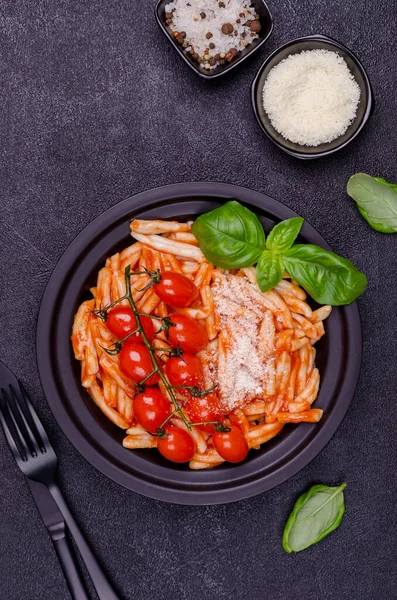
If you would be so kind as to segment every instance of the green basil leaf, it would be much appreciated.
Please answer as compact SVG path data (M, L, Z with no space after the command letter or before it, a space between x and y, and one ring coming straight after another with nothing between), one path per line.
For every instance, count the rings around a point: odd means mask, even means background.
M382 178L375 178L363 173L358 173L350 178L347 185L347 192L355 201L361 214L371 227L377 231L384 233L392 233L397 232L397 184L390 184Z
M331 487L323 485L314 485L304 494L298 499L286 524L283 535L282 543L284 550L289 553L301 551L318 542L328 535L340 525L345 509L343 491L348 484L344 483L338 487Z
M256 263L265 246L265 236L262 225L256 215L236 201L229 201L222 206L198 217L192 226L192 231L199 242L200 248L208 261L221 268L230 269L249 267Z
M339 256L316 245L306 244L302 245L298 244L289 249L283 256L284 268L308 293L318 304L328 304L334 306L349 304L365 291L367 284L367 277L355 268L351 262Z
M278 284L282 277L284 270L282 260L280 255L274 253L269 250L264 250L260 256L256 268L256 277L260 290L261 288L262 293L274 288Z
M266 246L268 249L274 252L282 253L288 250L293 244L303 224L304 220L302 217L295 217L281 222L275 226L267 237Z

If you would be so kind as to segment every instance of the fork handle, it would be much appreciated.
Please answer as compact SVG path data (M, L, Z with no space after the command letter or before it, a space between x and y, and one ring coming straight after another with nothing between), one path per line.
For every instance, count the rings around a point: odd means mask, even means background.
M49 490L63 515L64 519L80 553L91 579L100 600L121 600L114 591L86 541L66 503L58 486L54 483L47 486Z
M69 544L65 536L59 539L53 539L53 543L59 559L71 596L73 600L89 600L89 597L86 591L73 554Z

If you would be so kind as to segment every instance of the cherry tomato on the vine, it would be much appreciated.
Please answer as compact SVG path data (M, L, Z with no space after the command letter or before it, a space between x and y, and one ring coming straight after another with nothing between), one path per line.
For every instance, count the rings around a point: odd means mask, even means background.
M134 399L133 405L134 411L134 415L139 425L151 433L156 433L157 428L161 428L160 427L171 413L171 407L170 403L158 389L154 388L147 388L144 392L137 394Z
M166 364L166 373L169 381L172 386L188 386L195 387L193 386L201 387L203 380L203 374L200 361L194 354L184 353L182 357L173 357L168 360Z
M231 431L224 433L215 433L213 437L213 444L219 455L225 460L229 462L235 463L243 461L246 457L249 450L248 445L241 431L235 427L231 427Z
M158 439L157 447L160 453L168 460L178 463L188 462L192 459L195 453L195 444L193 439L188 432L175 426L166 426L164 431L166 435L162 438Z
M120 355L120 369L124 374L138 384L147 377L154 369L150 354L145 345L134 341L126 340L123 345ZM159 377L158 373L154 373L144 384L146 386L154 386L159 381Z
M190 422L193 423L206 421L209 422L218 421L223 422L223 415L218 397L214 394L209 394L203 398L191 397L189 400L186 407ZM215 434L215 427L211 425L200 425L196 428L209 433Z
M122 339L137 329L137 324L136 319L131 308L127 306L117 306L109 311L106 321L106 325L112 334L119 339ZM140 319L143 329L149 341L153 340L155 336L154 326L152 321L149 317L141 316ZM138 332L128 339L143 343L142 335Z
M181 308L187 307L197 300L199 292L197 287L193 282L183 275L177 272L171 271L163 271L161 274L161 279L159 283L154 285L153 288L158 297L167 304L174 307Z
M168 340L173 347L179 345L184 352L195 353L203 349L207 346L209 340L206 330L199 324L197 320L187 316L176 314L172 314L170 317L174 325L170 327Z

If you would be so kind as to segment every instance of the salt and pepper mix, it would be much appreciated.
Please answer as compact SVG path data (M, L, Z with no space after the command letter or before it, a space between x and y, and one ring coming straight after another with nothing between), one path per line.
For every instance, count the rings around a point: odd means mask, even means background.
M257 38L261 28L259 16L248 0L175 0L165 6L166 25L170 28L173 36L183 49L189 55L203 68L209 71L214 69L218 66L233 61L239 54L243 50Z

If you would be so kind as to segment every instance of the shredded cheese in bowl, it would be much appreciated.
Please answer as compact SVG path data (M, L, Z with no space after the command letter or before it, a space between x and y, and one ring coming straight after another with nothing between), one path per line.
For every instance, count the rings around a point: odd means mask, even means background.
M355 119L360 98L360 88L349 69L345 60L336 52L320 49L315 49L291 55L272 68L268 75L263 90L263 106L274 128L287 140L305 146L316 146L333 141L344 134Z

